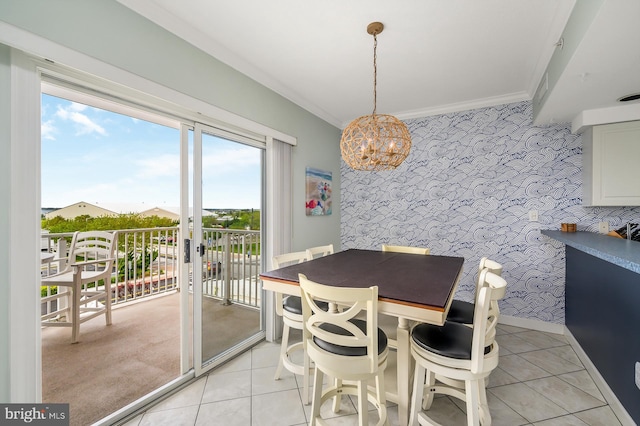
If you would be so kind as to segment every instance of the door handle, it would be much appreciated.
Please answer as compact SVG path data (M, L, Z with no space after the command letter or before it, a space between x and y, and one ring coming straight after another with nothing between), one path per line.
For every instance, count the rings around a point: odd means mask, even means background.
M184 239L184 263L191 263L191 259L190 246L191 240L189 239Z

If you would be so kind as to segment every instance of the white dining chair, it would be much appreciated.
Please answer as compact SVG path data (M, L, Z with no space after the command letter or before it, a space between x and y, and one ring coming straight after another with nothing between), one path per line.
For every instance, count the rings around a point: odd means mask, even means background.
M116 237L114 233L102 231L74 232L65 267L60 272L41 278L40 286L67 288L68 291L58 293L41 299L42 304L56 299L59 308L40 317L42 326L59 326L71 327L72 331L71 342L77 344L79 337L79 328L80 324L102 314L105 315L106 325L112 325L111 306L112 291L111 278L115 261ZM67 298L66 303L61 303L63 298Z
M464 324L446 321L444 325L420 324L413 328L411 339L411 353L416 362L409 425L414 426L428 424L433 424L426 411L430 408L435 394L446 394L466 402L467 425L491 425L491 418L487 401L485 380L498 365L499 357L499 346L493 337L498 320L498 316L490 310L491 301L496 301L504 296L507 284L504 279L485 268L479 274L482 282L474 308L474 318L473 327L469 327Z
M472 325L473 323L474 311L474 302L469 302L457 299L454 299L451 304L446 320L463 324ZM480 273L484 268L497 275L501 276L503 269L502 265L484 256L479 262L474 299L477 299L479 290L483 283L480 278ZM497 316L499 313L499 309L497 301L493 301L490 309L494 310Z
M382 244L382 252L395 252L402 253L413 254L430 255L430 248L415 247L409 246L394 245L390 245Z
M319 246L306 249L306 256L308 260L311 260L318 257L323 257L334 253L334 247L332 243L327 245Z
M475 303L463 301L458 299L453 299L446 321L455 322L465 325L469 327L473 327L474 312L475 308ZM479 263L474 300L478 298L479 289L486 284L482 279L481 271L485 269L501 277L503 269L502 265L483 256ZM498 303L498 299L490 301L489 313L489 317L493 317L498 318L500 312ZM485 344L488 346L495 340L496 330L492 329L486 337ZM449 384L464 390L464 382L449 380ZM485 378L485 387L488 382L490 377Z
M389 346L392 348L397 348L397 335L398 319L392 316L380 314L379 319L379 326L386 332L389 337ZM382 244L381 248L383 252L390 252L423 255L430 255L430 248L396 245L392 245Z
M287 296L284 300L281 293L276 293L276 313L283 318L283 332L281 342L280 354L274 378L275 380L279 380L281 376L283 368L294 374L303 376L303 404L309 404L309 384L310 368L309 359L304 349L302 341L289 344L291 329L303 330L303 323L301 298L297 296ZM306 251L300 251L274 256L272 260L272 266L276 269L289 265L302 263L307 260ZM294 362L292 358L296 352L301 352L303 357L302 364Z
M313 397L309 426L323 424L320 414L321 407L325 401L335 397L340 398L343 394L358 396L357 408L360 425L368 425L368 403L372 403L378 413L379 419L377 425L388 425L384 381L384 373L387 363L388 352L386 335L377 325L378 287L360 288L338 287L316 283L299 274L304 323L303 340L307 352L314 365ZM342 307L341 311L325 310L317 301L333 303ZM332 379L333 383L323 390L324 374ZM361 311L367 314L365 320L356 318ZM369 381L373 384L373 389L368 388ZM334 403L334 410L340 405Z

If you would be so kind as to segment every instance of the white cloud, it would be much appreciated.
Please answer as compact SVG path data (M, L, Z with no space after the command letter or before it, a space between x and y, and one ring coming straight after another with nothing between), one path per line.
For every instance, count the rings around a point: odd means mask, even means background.
M101 126L93 121L85 115L80 113L74 112L76 113L72 113L71 118L72 121L79 125L77 135L85 134L89 134L95 132L101 135L106 136L107 134L106 130Z
M86 110L88 107L87 105L74 102L71 102L71 105L69 105L69 109L72 111L74 111L78 112ZM100 111L99 109L95 108L93 109L96 111Z
M69 120L76 124L76 135L90 134L95 132L103 136L107 136L107 131L97 123L90 119L87 115L83 114L78 111L83 111L87 108L86 105L73 103L65 108L58 106L55 116L63 120Z
M43 139L52 140L56 140L54 134L58 132L56 128L53 120L49 120L41 123L41 138Z

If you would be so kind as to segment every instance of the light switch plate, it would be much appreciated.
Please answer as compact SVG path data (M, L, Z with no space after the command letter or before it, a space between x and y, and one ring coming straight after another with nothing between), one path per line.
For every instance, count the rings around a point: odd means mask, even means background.
M532 222L537 222L539 218L538 215L538 211L536 210L532 210L530 211L529 212L529 221Z
M599 232L603 234L605 234L609 232L609 226L608 222L599 222Z

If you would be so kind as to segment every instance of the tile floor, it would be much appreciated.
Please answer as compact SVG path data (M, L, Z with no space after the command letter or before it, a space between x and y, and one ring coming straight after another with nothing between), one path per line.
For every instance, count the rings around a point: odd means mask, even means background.
M488 389L488 400L494 425L570 426L599 425L614 426L620 423L567 341L563 336L504 325L500 325L497 338L501 353L499 367L491 374ZM279 344L262 342L250 351L211 372L127 423L126 426L169 425L280 426L307 424L310 407L302 404L300 388L302 379L287 373L278 381L273 380L279 349ZM463 402L447 396L436 397L429 415L443 425L467 425ZM328 425L357 425L356 406L348 398L344 398L341 412L334 414L325 403L322 413ZM394 404L389 404L389 425L398 425L397 409ZM377 418L375 414L369 417L372 425Z

